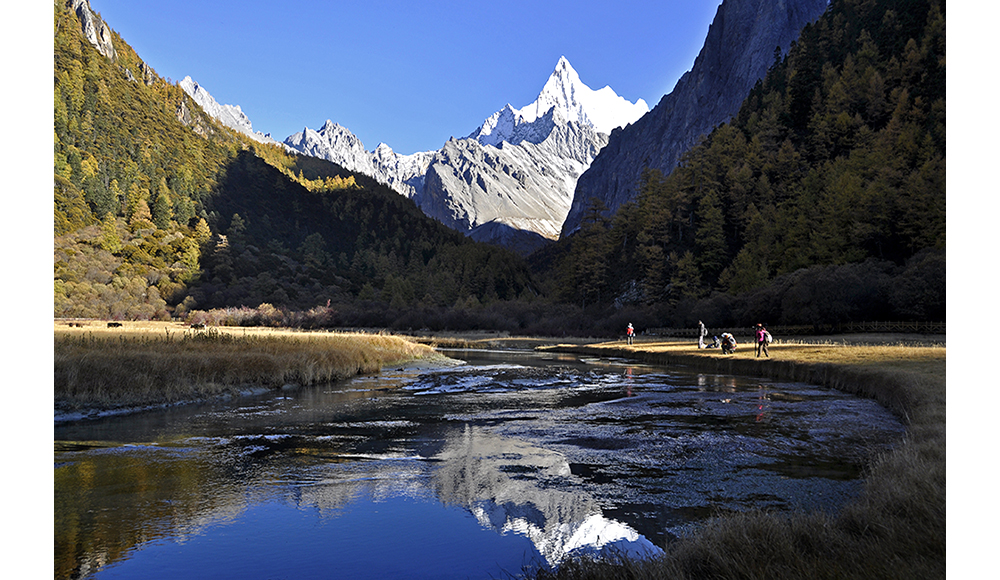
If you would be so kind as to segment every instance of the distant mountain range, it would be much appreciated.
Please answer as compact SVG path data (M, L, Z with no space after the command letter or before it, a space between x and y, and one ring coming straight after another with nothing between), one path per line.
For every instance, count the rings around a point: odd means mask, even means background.
M575 182L607 141L610 131L638 120L649 108L643 100L631 103L607 87L595 91L582 82L566 57L561 58L535 101L517 110L509 104L489 117L466 138L449 140L440 150L399 156L383 143L370 152L348 129L329 121L318 130L306 129L287 138L285 144L303 153L332 161L348 169L367 174L415 201L426 214L481 241L499 243L525 254L557 236L571 204Z
M600 198L612 212L636 196L640 171L649 166L669 174L684 153L715 126L730 119L752 87L799 34L801 28L824 12L829 0L727 0L720 6L695 65L651 112L643 99L630 103L607 86L596 91L584 84L566 58L561 58L535 101L517 110L508 104L465 138L448 140L439 150L400 156L384 143L369 151L349 129L329 120L317 130L307 128L286 138L283 145L305 154L337 163L346 169L368 175L414 201L428 215L477 240L500 244L526 255L550 241L573 232L591 198ZM260 141L273 142L269 136L253 131L250 121L238 106L220 105L203 88L187 77L180 86L219 121Z
M667 325L690 326L701 317L718 326L762 320L794 325L859 320L943 320L945 312L946 185L945 16L939 0L890 0L839 0L802 30L783 57L774 39L808 18L802 7L822 11L826 1L725 0L692 71L648 114L608 135L588 102L616 103L579 86L568 62L561 62L535 103L521 109L505 106L468 136L421 155L397 156L383 144L369 154L350 132L329 122L322 131L368 163L409 182L409 196L332 161L302 154L255 131L239 107L220 105L192 81L173 83L161 77L82 0L57 2L53 54L54 313L58 317L163 319L242 305L309 310L312 323L327 326L591 332L598 308L640 309ZM524 261L505 249L475 242L486 238L525 253L552 238L568 197L558 185L577 182L576 201L591 175L622 175L617 186L632 183L625 172L647 167L658 169L645 175L637 202L617 206L613 219L588 221L573 235L570 212L560 240ZM753 69L773 63L732 114L724 111ZM716 113L728 118L682 154L685 141ZM598 327L610 333L630 310L614 310ZM684 161L679 166L659 165L671 149ZM596 193L617 204L629 196L612 197L611 186Z

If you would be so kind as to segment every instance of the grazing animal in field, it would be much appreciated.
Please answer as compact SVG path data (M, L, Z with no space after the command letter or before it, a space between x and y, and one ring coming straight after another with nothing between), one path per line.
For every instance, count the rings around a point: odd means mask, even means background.
M118 322L108 322L107 325L108 328L113 328L122 327L122 323Z
M201 323L194 323L196 324L192 324L191 327L193 329L203 329L205 328L205 324Z

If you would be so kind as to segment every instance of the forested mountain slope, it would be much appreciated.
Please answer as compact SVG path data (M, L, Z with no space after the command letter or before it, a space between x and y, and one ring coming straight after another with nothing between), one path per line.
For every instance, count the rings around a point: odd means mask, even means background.
M351 305L369 299L402 307L416 303L447 306L463 301L486 302L531 295L529 273L521 260L509 252L477 244L423 215L413 204L370 179L321 160L290 155L279 146L254 142L214 121L179 86L159 77L83 0L55 0L54 9L54 313L56 317L161 318L184 315L194 309L247 306L254 309L264 301L278 308L306 309L332 302Z
M828 7L828 0L725 0L718 8L703 45L691 69L680 78L670 93L664 95L652 110L633 124L611 134L607 145L576 183L572 206L562 227L563 237L578 229L592 198L600 199L613 214L622 204L636 200L638 193L637 182L644 168L655 168L668 175L676 166L682 155L720 123L729 121L756 82L765 75L778 56L785 54L807 23L815 21Z
M732 122L718 127L667 177L654 169L643 173L638 201L622 206L612 220L604 217L601 203L590 206L579 233L535 261L548 263L563 299L584 303L683 304L674 317L689 319L702 315L731 323L747 315L785 324L863 318L944 319L945 176L945 3L931 0L834 0L825 15L806 28L787 56L757 84Z

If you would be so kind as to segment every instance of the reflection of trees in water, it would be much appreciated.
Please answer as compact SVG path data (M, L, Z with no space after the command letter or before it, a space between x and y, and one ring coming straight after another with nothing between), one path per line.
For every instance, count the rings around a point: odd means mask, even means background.
M573 481L569 464L563 455L516 440L495 436L475 427L468 426L449 440L437 458L443 465L434 473L433 482L441 502L461 506L471 511L483 525L500 533L514 532L528 537L551 565L559 564L570 552L578 550L598 550L610 544L624 551L645 553L657 550L651 543L626 525L605 518L595 500L587 494L571 489Z
M131 551L144 544L162 538L170 538L181 542L202 532L207 526L237 519L250 507L281 491L270 484L319 456L335 456L344 449L340 441L308 437L251 435L201 441L209 447L176 447L168 446L92 448L63 443L64 456L58 453L54 479L55 517L55 579L79 578L126 557ZM350 486L317 486L327 492L322 505L341 506L351 502L358 493ZM286 500L296 504L303 501L298 486L288 487Z
M144 451L109 449L102 452L94 452L56 467L54 478L54 502L55 579L82 577L123 558L137 546L162 537L186 538L196 534L207 524L233 519L245 510L250 501L243 492L243 487L221 475L211 463L195 457L182 457L179 452L168 458L152 458ZM147 453L174 453L160 449L150 449Z

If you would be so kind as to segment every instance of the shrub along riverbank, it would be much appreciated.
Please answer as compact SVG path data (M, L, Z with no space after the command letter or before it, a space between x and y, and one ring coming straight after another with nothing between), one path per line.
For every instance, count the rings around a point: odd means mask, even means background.
M276 389L288 385L301 386L336 381L360 374L377 372L383 366L418 359L442 359L432 348L390 335L358 333L332 333L239 329L221 329L193 330L166 323L124 323L123 327L105 328L93 324L82 328L56 325L54 336L54 397L57 411L104 410L167 404L262 389Z
M746 375L827 386L876 400L898 416L908 428L904 441L892 451L871 460L862 495L838 514L800 513L790 515L759 512L721 516L666 547L665 555L654 560L597 562L589 559L569 561L556 572L538 571L533 576L539 579L696 579L709 578L744 579L945 578L946 568L946 426L945 347L772 344L769 359L756 359L752 347L742 347L735 355L723 356L719 350L700 350L691 344L649 342L629 347L620 342L586 346L562 345L549 348L560 351L605 356L621 356L666 366L681 365L710 373Z

